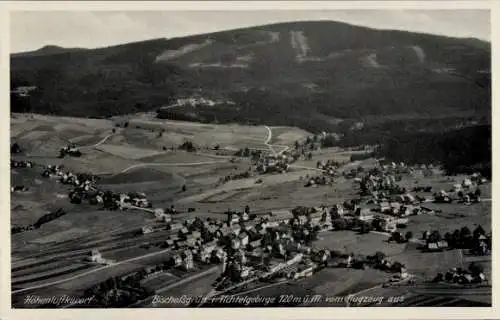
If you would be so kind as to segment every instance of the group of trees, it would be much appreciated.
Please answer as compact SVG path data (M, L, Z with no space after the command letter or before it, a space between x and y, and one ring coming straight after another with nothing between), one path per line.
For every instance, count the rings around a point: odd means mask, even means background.
M67 214L67 213L64 209L60 208L54 212L46 214L39 218L34 224L35 228L38 228L42 225L58 218L62 216Z
M402 243L409 242L413 237L413 233L410 231L406 232L404 236L403 235L401 232L395 231L396 232L392 232L391 235L388 240L390 243L390 241L394 241L397 243Z
M60 208L55 211L44 215L39 218L35 223L27 226L17 226L11 227L11 234L14 234L23 232L35 229L39 229L42 225L54 220L68 213L64 210L65 209Z
M241 149L237 151L234 155L234 156L241 157L254 157L255 155L256 154L254 150L251 150L247 147L243 148L245 149Z
M125 277L112 277L84 291L84 297L94 297L91 302L93 306L112 307L126 307L138 301L146 298L155 294L155 291L145 287L141 286L140 281L146 277L148 273L145 269L139 271ZM169 269L170 265L166 262L156 266L156 267L152 272Z
M339 217L332 220L332 226L333 230L339 231L346 230L356 230L360 232L358 233L364 234L368 233L373 230L377 230L376 229L372 223L366 221L362 221L357 219L347 219Z
M484 236L487 241L486 233L482 226L478 225L472 232L466 225L460 229L456 229L452 232L446 232L443 237L440 232L436 230L429 233L428 231L423 232L422 239L428 243L437 242L443 240L447 241L449 247L453 248L468 249L474 249L478 242L481 236Z
M248 170L243 172L227 175L221 179L220 177L220 182L225 183L230 181L233 180L245 179L251 177L251 172Z
M461 173L468 174L475 172L479 172L487 178L491 178L491 125L481 125L443 132L403 132L384 139L380 147L376 152L376 156L385 158L390 161L403 162L409 164L428 163L441 164L447 174L452 175Z
M11 227L11 234L15 234L35 229L34 225L29 225L27 226L15 226Z
M192 141L188 140L184 141L179 147L180 150L185 150L189 152L193 152L196 151L196 148Z
M12 144L10 149L11 154L17 154L22 152L22 150L18 143L16 142Z
M449 271L444 274L439 272L432 281L433 283L446 282L459 282L461 281L460 277L468 274L472 276L473 278L472 282L478 283L484 280L480 278L480 275L484 273L484 267L480 264L475 262L471 262L466 269L461 268L457 268Z
M360 153L352 154L350 157L350 161L352 162L356 161L360 161L371 158L375 156L375 153L371 152L362 152L364 153Z

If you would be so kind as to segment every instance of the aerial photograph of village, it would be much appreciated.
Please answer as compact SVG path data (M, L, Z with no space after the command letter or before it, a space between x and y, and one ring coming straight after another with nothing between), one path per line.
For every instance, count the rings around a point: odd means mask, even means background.
M156 308L271 307L492 307L491 218L491 51L488 10L317 11L290 13L284 10L260 12L20 11L10 13L10 106L11 308Z

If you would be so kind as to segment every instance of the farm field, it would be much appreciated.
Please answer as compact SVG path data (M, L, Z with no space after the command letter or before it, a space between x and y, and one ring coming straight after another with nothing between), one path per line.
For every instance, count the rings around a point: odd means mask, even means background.
M163 146L170 147L180 145L186 140L190 140L197 145L207 148L212 148L217 141L221 149L228 148L234 148L238 149L246 147L261 148L266 148L264 142L266 139L268 132L266 128L262 126L247 126L232 124L225 125L205 124L181 121L161 120L155 118L155 114L144 113L128 117L129 127L133 130L134 134L127 134L129 139L134 142L131 144L138 144L140 139L148 136L150 145L161 147ZM306 137L307 133L302 130L290 127L278 127L277 135L272 144L292 145L295 141ZM124 121L123 117L119 117L112 120L116 123ZM160 138L156 133L164 129L163 135ZM143 133L139 133L138 129L143 130Z
M348 253L352 252L364 255L373 255L375 252L380 251L391 257L396 256L406 250L406 244L387 243L387 236L373 233L361 235L351 231L336 231L334 232L326 232L319 235L319 240L314 242L314 246L318 248L326 248L330 250L334 250Z
M409 249L399 254L392 256L391 258L406 265L409 273L417 275L429 280L436 276L437 272L445 272L451 268L458 267L467 267L463 260L463 253L459 250L447 250L440 252L421 252L414 248Z
M120 261L132 258L150 253L161 251L163 249L156 248L146 249L138 247L133 248L127 247L119 249L107 252L103 252L103 258L108 259L114 261Z
M220 268L210 267L205 267L185 274L176 281L183 281L182 285L175 285L175 282L171 284L167 284L160 289L161 295L166 296L180 297L184 296L191 297L200 297L205 296L212 290L211 285L216 279L220 273ZM178 304L170 303L172 304L159 303L151 307L187 307L187 304Z
M32 242L41 244L54 243L60 242L73 239L76 237L82 236L88 234L89 231L86 229L76 228L72 228L60 232L54 233L50 235L44 237L38 238Z
M214 161L215 157L207 155L204 155L187 152L180 150L182 151L172 151L164 152L161 154L151 156L147 156L141 157L141 161L148 163L148 162L153 163L180 163L203 162L207 162Z
M153 290L156 290L160 289L166 285L169 285L173 283L179 279L178 277L171 274L171 273L162 272L157 275L153 275L153 276L147 279L142 282L142 285Z
M103 144L95 148L98 149L97 150L108 153L117 157L122 158L133 160L137 160L146 157L152 157L160 154L163 152L160 150L156 150L144 148L138 148L133 146L121 145Z

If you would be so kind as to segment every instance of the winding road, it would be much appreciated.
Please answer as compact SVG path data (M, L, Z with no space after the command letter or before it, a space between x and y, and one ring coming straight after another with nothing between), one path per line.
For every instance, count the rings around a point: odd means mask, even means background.
M270 140L271 141L273 136L272 131L272 129L268 126L263 126L267 129L268 133L266 140L265 139L264 143L270 150L275 156L280 155L285 152L291 147L288 146L278 145L274 144L270 144ZM285 148L284 149L277 153L273 147L274 146L281 147Z
M202 162L182 163L146 163L136 164L129 167L121 171L121 173L125 173L133 169L144 167L155 166L176 166L174 167L181 166L195 166L209 164L226 163L229 161L224 161L220 160L222 161L208 161Z
M270 127L266 126L264 127L267 129L268 133L267 137L264 143L271 151L274 155L276 155L276 151L273 148L271 144L269 144L272 138L272 131Z
M108 139L115 134L110 134L106 136L101 140L95 144L93 145L85 146L81 146L77 148L83 149L90 148L94 148L99 146L103 144Z

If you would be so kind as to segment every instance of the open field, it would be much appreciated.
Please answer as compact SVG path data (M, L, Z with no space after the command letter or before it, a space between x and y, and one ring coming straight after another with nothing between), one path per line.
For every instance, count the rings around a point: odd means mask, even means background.
M184 295L190 297L199 297L206 296L212 289L211 285L217 278L221 271L219 267L209 267L205 266L199 269L184 274L182 278L173 283L165 285L158 289L159 293L164 296L169 296L180 297ZM187 304L165 304L160 303L151 306L155 307L187 307ZM177 286L176 282L183 283Z
M64 275L87 268L89 266L85 264L72 264L65 267L59 267L53 270L49 270L45 272L38 272L35 274L13 278L12 282L12 286L16 286L28 283L38 282L44 280L48 278L53 278L56 276Z
M268 143L280 145L281 144L286 145L290 145L296 141L300 141L307 137L307 132L300 130L292 130L288 127L273 127L272 130L273 134L272 139Z
M143 281L143 285L148 288L150 288L154 290L156 290L160 289L166 285L169 285L177 281L179 278L169 273L162 272L157 275L155 275Z
M130 170L126 172L121 172L116 174L103 176L99 183L103 185L108 185L114 184L118 185L123 184L131 184L147 182L163 181L167 181L172 179L172 175L167 173L162 172L154 168L140 167L133 170Z
M421 235L422 232L426 230L438 230L443 234L446 232L452 232L457 229L467 226L472 229L479 225L488 230L490 229L491 221L491 203L485 202L468 206L452 204L447 204L433 205L432 208L437 208L443 212L435 215L422 215L411 218L409 223L407 229L417 235Z
M138 148L131 146L123 145L119 145L103 144L95 148L98 149L97 150L108 153L117 157L133 160L137 160L146 157L152 157L163 153L159 150L155 150L143 148Z
M32 242L43 244L54 242L59 242L67 240L73 239L80 236L88 234L88 230L86 229L76 228L72 228L70 229L55 233L45 237L38 238Z
M371 233L362 235L351 231L338 231L334 232L323 233L319 235L319 240L314 243L314 246L318 248L326 248L330 250L335 250L348 253L352 252L364 255L373 255L375 252L380 251L384 252L388 256L395 256L405 251L406 247L406 244L387 243L387 237L383 235Z
M421 252L413 248L407 250L399 254L392 256L391 258L404 264L407 266L408 272L425 278L431 280L439 272L445 272L451 268L458 267L468 267L463 261L463 255L461 250L448 250L440 252ZM414 246L409 243L409 247Z
M124 131L123 137L125 141L129 141L133 145L142 145L155 146L160 148L164 146L170 147L180 145L186 140L191 140L194 144L204 148L206 147L211 148L217 143L222 149L227 148L234 148L238 149L247 147L252 148L266 148L264 142L267 137L268 133L267 129L263 126L248 126L232 124L222 125L196 123L181 121L175 121L159 119L155 119L155 114L145 113L126 118L122 117L118 117L113 120L116 124L123 121L129 121L129 129ZM292 145L296 140L300 140L306 137L307 133L302 130L290 127L277 127L277 134L275 138L273 134L273 144L284 145ZM165 130L160 138L158 132ZM114 141L118 142L120 138L115 138Z
M186 162L184 163L199 162L206 162L213 161L214 157L207 156L188 152L178 151L174 152L173 150L168 152L164 152L160 154L152 156L145 156L141 158L141 161L148 163L181 163Z
M12 276L13 280L30 274L37 274L45 272L53 271L61 268L65 268L69 266L74 265L74 261L64 260L57 260L59 261L46 262L30 267L18 269L12 269Z
M104 252L103 254L103 258L108 259L114 261L120 261L132 258L138 256L154 252L157 252L163 250L156 248L146 249L138 247L132 248L128 247L125 247L125 248L113 250L113 251Z

